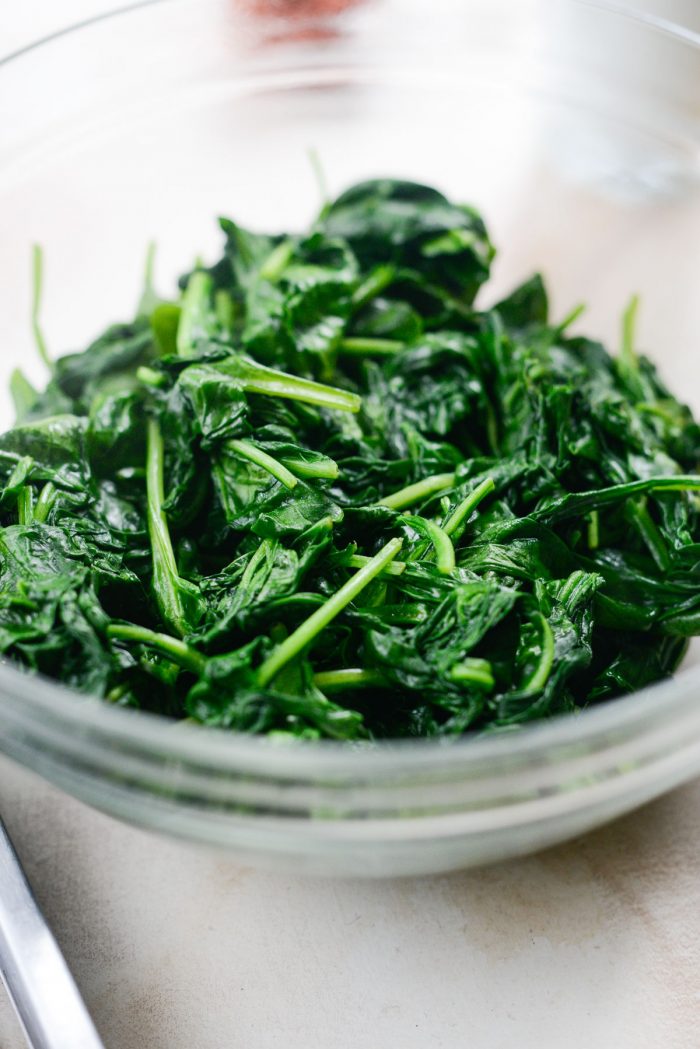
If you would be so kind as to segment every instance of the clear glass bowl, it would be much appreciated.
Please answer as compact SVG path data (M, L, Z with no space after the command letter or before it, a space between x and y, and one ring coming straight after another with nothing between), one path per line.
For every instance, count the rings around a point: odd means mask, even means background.
M136 8L61 35L6 61L0 68L0 271L2 333L1 388L16 363L41 381L28 329L30 243L42 243L46 258L44 328L56 353L81 346L108 321L131 316L140 288L140 261L151 238L159 244L158 281L166 290L199 252L217 252L216 215L271 229L301 226L318 206L320 194L307 151L316 150L332 193L359 178L388 173L431 182L482 209L500 252L487 297L493 298L536 268L548 276L556 315L585 299L591 306L580 326L615 343L621 311L633 292L643 295L642 339L674 388L692 401L700 379L698 273L700 269L700 45L693 33L643 15L627 16L610 4L561 0L447 0L287 1L173 0ZM349 874L403 874L445 870L526 852L585 831L700 772L700 671L690 661L673 681L581 714L498 737L353 748L327 743L283 746L103 705L0 665L0 748L83 800L134 823L201 842L237 849L242 858L298 869ZM11 421L4 392L1 412Z

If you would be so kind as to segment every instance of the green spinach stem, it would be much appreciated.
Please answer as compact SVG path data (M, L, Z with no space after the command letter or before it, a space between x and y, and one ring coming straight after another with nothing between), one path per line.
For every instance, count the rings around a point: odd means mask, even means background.
M398 340L382 338L356 337L342 338L338 345L338 351L342 354L361 357L369 355L384 356L392 356L403 350L407 344Z
M199 338L203 336L209 326L212 310L213 280L207 272L197 269L190 276L181 299L181 309L176 338L177 353L182 356L187 356L192 353Z
M301 459L289 458L285 457L280 460L285 466L295 474L303 478L320 479L328 479L332 480L338 477L339 473L339 468L337 463L328 457L321 460L307 462Z
M540 626L541 634L541 652L539 662L525 682L522 687L522 692L525 696L543 690L548 680L553 666L554 656L554 638L551 627L545 617L541 613L535 612L534 618Z
M36 503L33 514L34 520L40 523L44 523L47 519L48 515L56 500L57 492L53 483L49 481L43 486Z
M293 256L294 242L288 237L274 248L263 263L259 271L259 276L264 280L274 283L280 279L285 269Z
M136 377L138 381L146 385L156 388L164 386L167 382L167 378L165 374L154 369L144 365L139 367L136 371Z
M390 264L384 264L376 267L369 275L356 289L352 297L352 303L355 310L359 310L370 301L376 297L387 287L392 283L396 275L396 268Z
M357 572L333 595L276 648L260 667L257 673L258 682L263 687L269 684L284 666L295 657L355 598L395 558L402 546L402 540L397 538L391 540Z
M668 548L657 526L649 512L646 501L642 500L638 502L630 501L627 508L630 516L637 527L640 534L651 555L659 568L665 572L670 568L671 560Z
M147 521L152 553L153 589L161 613L166 623L182 636L186 631L185 618L177 566L164 507L164 448L162 435L158 422L152 418L148 420L146 473L147 495Z
M40 320L43 283L43 253L41 247L35 243L32 254L32 291L31 322L35 343L41 358L49 371L53 372L54 366L49 355Z
M569 312L558 326L557 330L557 334L561 336L585 313L586 309L585 303L580 303Z
M443 490L449 489L454 486L455 478L454 472L428 476L420 481L410 485L380 500L377 505L383 506L391 509L400 510L407 508L430 497Z
M453 544L448 534L433 521L428 518L409 516L402 518L408 525L413 527L420 533L425 533L434 550L438 570L441 574L448 575L455 570L455 553ZM423 555L421 550L415 559ZM414 560L411 556L408 560Z
M240 456L265 470L288 489L292 490L298 483L297 477L277 460L253 444L244 440L232 439L227 442L227 447Z
M199 676L203 674L208 661L206 657L178 638L137 625L111 624L107 628L107 635L116 640L129 641L143 644L158 650L184 669Z
M592 510L588 516L587 535L587 541L590 550L597 550L600 544L600 522L598 510Z
M326 408L355 413L359 411L361 406L361 398L354 393L277 370L257 363L242 355L236 354L217 364L218 368L239 380L243 389L247 392L296 400Z
M483 481L461 501L449 515L443 525L443 529L447 536L451 536L457 532L461 525L467 521L471 514L485 497L496 489L494 479L489 477Z
M398 576L404 573L406 566L406 562L393 560L383 570L383 574ZM349 557L348 562L349 567L356 568L361 568L370 562L371 558L367 556L358 554L354 554Z
M137 316L149 316L157 306L159 301L157 294L154 287L154 267L156 252L156 242L150 241L147 246L144 268L143 289L137 308Z
M486 660L472 657L455 664L451 669L449 675L454 682L467 685L486 690L491 691L495 684L491 663Z
M319 672L314 675L314 683L320 690L329 692L371 687L386 687L388 683L387 678L379 671L360 668L348 668Z
M638 364L638 360L635 348L635 343L637 319L640 301L638 296L634 295L623 315L622 330L621 362L629 372L636 371Z
M31 523L33 518L33 490L31 485L24 485L19 491L17 500L18 518L20 525L27 525Z

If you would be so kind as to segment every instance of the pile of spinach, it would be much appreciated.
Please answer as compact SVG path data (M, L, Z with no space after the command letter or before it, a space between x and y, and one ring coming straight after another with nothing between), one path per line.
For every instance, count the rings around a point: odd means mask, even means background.
M700 633L699 427L633 347L634 303L626 315L623 352L614 360L599 343L567 334L569 323L551 324L544 283L536 276L489 311L475 308L475 295L487 279L494 252L480 215L424 185L382 179L356 185L325 207L309 233L262 236L223 219L223 258L184 276L177 301L160 300L149 278L135 320L111 327L85 350L56 360L47 389L37 393L19 372L12 377L18 424L0 438L0 648L6 659L114 703L246 732L342 739L447 735L506 726L582 708L672 674L691 635Z

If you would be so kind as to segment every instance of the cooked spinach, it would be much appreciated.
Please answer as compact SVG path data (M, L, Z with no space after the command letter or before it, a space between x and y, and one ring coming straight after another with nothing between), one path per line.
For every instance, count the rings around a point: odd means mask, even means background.
M0 648L6 659L118 704L241 731L302 738L356 739L445 735L497 728L580 709L673 674L692 634L700 633L700 428L634 347L635 301L625 315L622 352L613 359L603 346L550 321L545 284L536 275L490 310L474 305L495 254L480 216L428 187L385 179L355 185L327 207L306 234L260 235L222 219L223 257L184 276L175 301L156 296L150 274L135 319L109 328L88 349L56 360L46 389L38 393L17 371L11 380L18 424L0 438ZM39 320L40 260L38 256L32 321L41 355L48 360Z

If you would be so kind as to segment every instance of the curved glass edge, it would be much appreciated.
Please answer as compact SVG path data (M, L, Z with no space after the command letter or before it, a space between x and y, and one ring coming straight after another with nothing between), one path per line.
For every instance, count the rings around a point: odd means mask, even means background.
M0 68L46 45L53 43L61 38L122 15L128 14L138 9L152 6L173 0L135 0L129 3L78 21L51 32L5 54L0 56Z
M598 9L606 13L616 14L687 43L696 48L700 48L700 33L671 19L653 13L630 9L626 4L614 2L614 0L574 0L580 5L594 9Z
M582 753L604 755L622 739L643 739L672 724L688 739L700 734L700 667L690 668L677 677L574 715L562 715L545 722L526 724L516 730L479 736L474 734L452 739L382 740L360 745L324 740L281 743L220 728L184 724L147 712L115 707L9 665L0 665L0 724L7 733L43 740L53 749L84 747L90 743L118 754L137 753L145 765L182 763L212 771L235 770L278 780L324 776L357 778L408 774L413 776L438 768L443 776L477 774L482 769L536 763L552 765Z
M304 829L295 847L303 852L310 841L328 842L346 837L367 841L384 826L400 837L425 838L451 825L458 834L534 827L553 817L564 818L616 805L621 812L688 780L700 768L700 738L696 717L692 733L684 720L672 720L663 732L617 740L605 751L552 764L535 760L521 768L490 761L478 776L467 766L450 778L420 776L412 765L408 776L396 778L332 780L309 764L306 781L263 780L235 766L226 773L206 767L192 769L175 760L166 765L142 763L128 751L115 766L105 768L99 752L82 754L77 744L69 762L64 751L38 748L35 740L12 734L2 739L2 750L65 790L116 815L154 829L173 831L191 839L216 840L223 828L226 841L235 846L243 829L260 825L270 830L295 827Z

